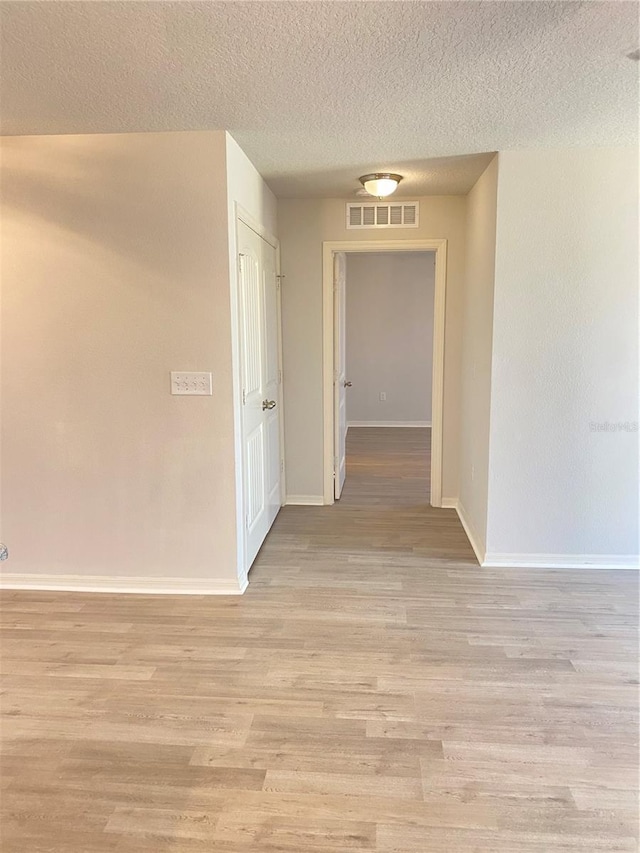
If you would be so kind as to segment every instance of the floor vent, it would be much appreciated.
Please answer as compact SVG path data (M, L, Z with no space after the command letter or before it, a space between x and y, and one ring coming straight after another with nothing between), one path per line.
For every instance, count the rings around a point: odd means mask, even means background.
M417 228L419 224L419 202L412 202L408 203L346 203L346 229L379 228Z

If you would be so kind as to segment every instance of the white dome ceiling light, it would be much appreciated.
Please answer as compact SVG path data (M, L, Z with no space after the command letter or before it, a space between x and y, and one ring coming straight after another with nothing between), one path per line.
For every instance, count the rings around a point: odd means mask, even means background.
M371 195L379 198L383 198L395 192L399 183L402 179L401 175L390 173L373 173L362 176L359 179L365 190Z

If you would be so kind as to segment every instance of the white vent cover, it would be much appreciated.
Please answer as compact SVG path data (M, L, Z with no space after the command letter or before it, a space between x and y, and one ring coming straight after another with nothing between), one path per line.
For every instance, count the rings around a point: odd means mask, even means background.
M419 202L411 202L407 203L346 203L346 229L379 228L416 228L419 224Z

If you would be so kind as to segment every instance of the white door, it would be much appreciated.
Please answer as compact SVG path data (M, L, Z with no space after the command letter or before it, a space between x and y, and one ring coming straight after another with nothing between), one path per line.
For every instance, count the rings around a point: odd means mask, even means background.
M346 255L342 251L334 254L334 417L334 490L335 498L340 499L346 475L346 445L347 423L346 396L347 389L350 385L346 378Z
M251 566L280 508L281 500L280 415L281 410L278 353L276 250L239 219L238 225L240 337L242 394L243 492L246 558L247 568Z

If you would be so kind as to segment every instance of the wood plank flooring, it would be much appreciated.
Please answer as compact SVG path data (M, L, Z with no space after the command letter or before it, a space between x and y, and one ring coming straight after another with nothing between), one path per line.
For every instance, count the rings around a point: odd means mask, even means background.
M1 792L3 853L333 853L340 851L407 853L585 853L638 850L638 579L635 573L479 569L454 511L428 507L428 430L357 430L349 432L348 477L342 501L331 508L287 507L281 513L251 573L249 590L242 598L9 592L2 594L2 735Z

